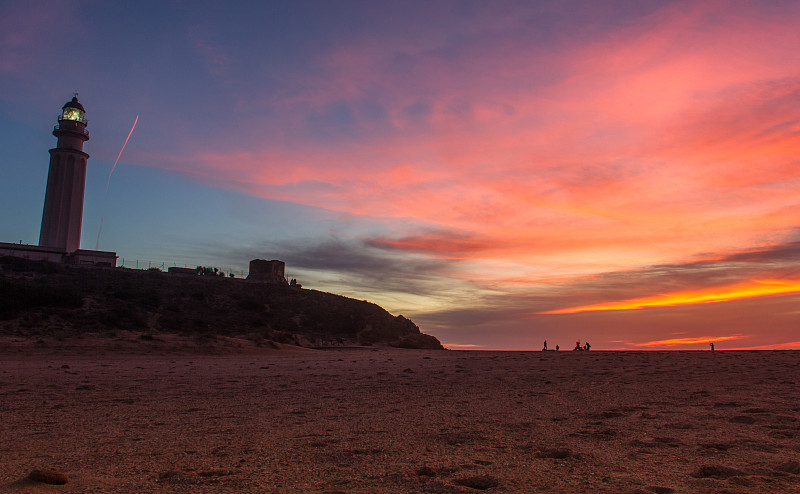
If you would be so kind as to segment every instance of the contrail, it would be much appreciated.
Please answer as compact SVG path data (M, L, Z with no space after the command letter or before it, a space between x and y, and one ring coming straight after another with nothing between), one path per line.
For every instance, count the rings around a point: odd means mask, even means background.
M114 164L109 174L105 196L103 206L103 212L106 206L110 185L111 177L120 159L122 152L123 152L138 121L138 115L137 115L130 131L124 142L122 147ZM101 220L97 238L96 246L95 250L99 250L99 241L102 230L103 222L103 216L101 213Z

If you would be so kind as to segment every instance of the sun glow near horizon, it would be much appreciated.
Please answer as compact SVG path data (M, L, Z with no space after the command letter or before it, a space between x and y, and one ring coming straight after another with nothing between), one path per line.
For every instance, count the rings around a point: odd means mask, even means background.
M604 311L617 311L634 310L647 308L679 306L722 302L747 298L786 294L800 292L800 281L792 280L756 280L724 287L718 287L693 291L663 294L647 297L573 307L541 312L537 313L544 315L571 314L583 312Z

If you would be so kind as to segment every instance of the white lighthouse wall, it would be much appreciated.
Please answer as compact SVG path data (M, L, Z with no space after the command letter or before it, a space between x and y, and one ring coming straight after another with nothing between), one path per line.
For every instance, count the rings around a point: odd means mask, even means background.
M87 160L83 156L54 149L51 153L51 163L48 179L39 245L45 247L60 249L66 252L73 252L80 248L80 241Z

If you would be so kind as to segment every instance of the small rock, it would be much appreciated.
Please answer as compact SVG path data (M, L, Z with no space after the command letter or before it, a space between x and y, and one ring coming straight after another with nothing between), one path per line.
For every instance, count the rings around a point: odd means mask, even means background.
M776 470L782 472L798 475L800 475L800 462L794 461L788 461L788 462L781 464L776 467Z
M63 485L69 483L69 478L65 474L52 470L32 470L28 476L29 479L38 482L53 485Z
M702 443L698 446L705 449L714 449L720 451L726 451L732 447L732 444L724 443Z
M703 466L699 468L692 473L692 476L696 478L707 478L726 479L732 477L744 475L744 472L729 467L712 465L710 466Z
M454 480L456 484L475 489L482 490L486 490L500 485L499 481L493 477L488 475L482 475L478 476L472 476Z
M543 458L564 459L573 455L570 449L564 448L540 448L538 456Z
M227 476L232 475L233 472L228 470L209 470L207 471L203 471L196 474L201 477L212 477Z

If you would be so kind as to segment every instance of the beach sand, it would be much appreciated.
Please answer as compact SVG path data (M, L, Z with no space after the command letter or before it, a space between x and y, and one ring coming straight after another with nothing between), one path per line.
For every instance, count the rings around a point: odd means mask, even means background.
M478 352L381 349L292 350L258 349L239 355L210 355L191 347L175 354L120 354L106 343L81 342L78 350L6 341L0 354L0 492L56 493L159 492L378 493L542 492L675 493L800 493L800 352ZM26 479L34 469L56 470L70 478L66 485L49 485Z

